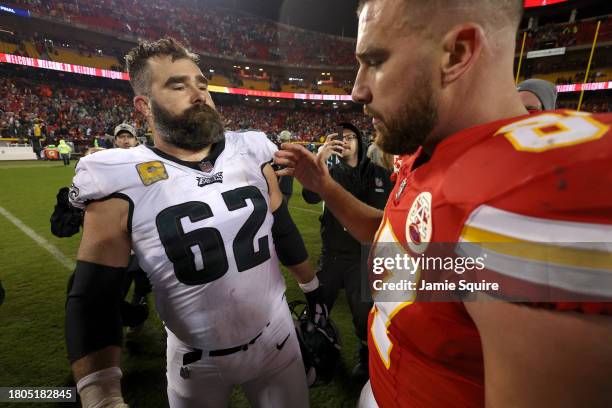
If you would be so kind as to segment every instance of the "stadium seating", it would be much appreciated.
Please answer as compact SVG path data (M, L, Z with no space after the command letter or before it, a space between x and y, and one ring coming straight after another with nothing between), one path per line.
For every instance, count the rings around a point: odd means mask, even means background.
M117 34L153 39L168 35L182 39L197 51L231 57L247 58L303 65L354 65L354 40L309 31L277 23L255 16L212 7L203 8L195 0L152 0L146 9L152 8L157 10L157 16L145 15L144 9L131 0L82 0L75 2L68 0L45 2L26 0L11 0L9 3L41 14L72 23L76 23ZM570 24L547 24L529 31L525 50L588 44L592 42L596 26L596 20L585 20ZM612 40L612 19L603 19L598 41L603 42ZM517 46L521 47L522 33L517 40Z
M303 65L354 65L354 39L347 39L300 29L280 24L254 16L211 7L204 8L193 0L156 0L149 2L146 9L131 0L81 0L77 3L71 0L62 0L51 2L33 2L29 0L13 0L8 3L28 9L36 13L71 23L77 23L112 33L150 39L155 39L165 35L171 35L184 41L197 51L221 55L262 60L271 60ZM145 15L144 10L157 9L157 17Z
M57 54L53 53L49 56L51 60L59 62L69 63L78 65L108 69L112 69L121 65L116 58L102 55L84 55L73 50L60 47L55 47Z
M529 51L548 48L561 47L569 47L579 45L591 44L593 41L597 24L597 20L590 20L578 21L572 24L547 24L534 29L526 30L528 36L525 45L525 51ZM612 40L612 20L609 18L603 18L598 37L598 44ZM522 45L523 32L520 32L517 38L517 50L520 50Z
M15 54L15 52L18 48L18 45L13 43L5 42L0 41L0 52L4 53Z
M243 84L242 88L253 90L259 90L266 91L270 90L270 82L266 80L264 80L242 79Z
M28 80L17 75L11 76L0 76L0 137L8 138L27 139L35 120L45 123L50 142L60 137L80 145L92 145L94 136L110 134L115 125L124 121L132 123L143 131L145 126L141 118L134 113L131 100L131 93L126 86L123 90L108 88L100 83L95 83L93 78L90 86L77 86L71 83L43 80ZM228 105L219 104L218 108L223 116L229 129L255 128L275 135L287 129L293 132L297 140L306 141L317 141L320 137L333 130L337 122L350 121L368 133L373 131L370 121L360 111L340 109L333 109L329 104L324 106L319 102L297 102L298 106L306 108L292 109L263 106L267 99L261 99L262 106ZM225 78L215 74L214 79ZM257 81L249 81L246 85Z

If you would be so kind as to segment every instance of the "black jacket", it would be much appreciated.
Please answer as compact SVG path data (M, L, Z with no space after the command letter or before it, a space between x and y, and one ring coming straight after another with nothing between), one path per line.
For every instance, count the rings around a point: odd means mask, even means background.
M366 155L367 150L360 133L357 133L359 163L355 168L351 167L341 160L336 164L332 164L329 169L331 177L343 187L362 202L379 209L384 208L392 188L389 171L373 163ZM339 256L360 258L361 244L351 236L326 206L320 218L321 226L322 250L322 256ZM302 194L305 201L311 204L318 204L321 200L319 195L303 188Z

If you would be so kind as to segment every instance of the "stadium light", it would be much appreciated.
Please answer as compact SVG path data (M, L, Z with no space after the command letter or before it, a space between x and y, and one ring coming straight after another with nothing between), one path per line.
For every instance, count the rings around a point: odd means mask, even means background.
M248 66L245 67L246 70L250 70L250 67Z

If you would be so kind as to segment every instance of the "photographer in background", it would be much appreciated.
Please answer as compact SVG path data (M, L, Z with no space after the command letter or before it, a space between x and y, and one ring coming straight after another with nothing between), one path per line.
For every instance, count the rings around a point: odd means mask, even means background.
M351 236L330 211L325 207L320 219L321 225L322 251L320 259L320 269L317 275L322 285L324 302L330 311L336 300L340 289L344 288L351 312L356 334L360 341L359 363L353 370L354 378L365 381L368 377L367 320L372 304L369 292L362 293L360 268L361 260L361 244ZM318 152L319 156L323 155L328 164L331 177L362 202L380 209L384 208L392 187L390 180L390 172L372 162L366 155L366 148L361 132L351 123L340 123L338 127L338 131L327 136L326 142ZM322 200L316 193L303 189L302 194L305 201L311 204L317 204Z

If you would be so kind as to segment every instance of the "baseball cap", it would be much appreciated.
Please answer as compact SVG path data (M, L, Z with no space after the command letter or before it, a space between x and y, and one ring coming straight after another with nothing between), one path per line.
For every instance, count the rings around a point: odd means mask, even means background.
M115 137L121 132L127 132L131 134L132 136L136 137L136 131L134 127L128 124L124 123L122 123L115 127L114 131L114 135Z
M522 91L528 91L534 94L542 103L543 110L552 110L556 108L557 92L555 84L541 79L528 79L518 84L517 88L519 92Z
M287 142L290 141L291 137L291 132L287 130L284 130L280 132L279 136L279 140L283 142Z

